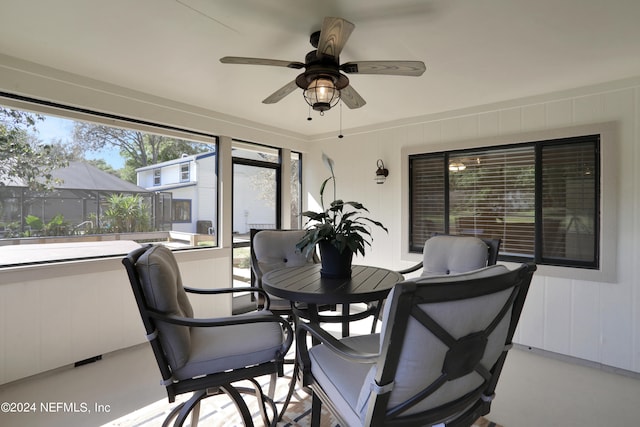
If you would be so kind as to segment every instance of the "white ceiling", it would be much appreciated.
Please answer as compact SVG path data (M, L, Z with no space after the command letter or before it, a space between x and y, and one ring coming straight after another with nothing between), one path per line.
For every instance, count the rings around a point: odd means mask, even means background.
M352 85L368 103L357 111L343 107L343 125L346 129L632 77L640 75L640 0L237 0L0 0L0 53L147 93L310 136L339 129L339 109L332 109L323 118L314 113L312 122L307 120L308 108L299 89L275 105L264 104L260 101L296 77L300 70L275 67L220 64L219 58L226 55L268 58L304 62L304 55L312 49L308 35L319 29L324 16L337 16L352 21L356 27L341 55L341 62L364 60L418 60L426 62L427 70L422 77L349 75Z

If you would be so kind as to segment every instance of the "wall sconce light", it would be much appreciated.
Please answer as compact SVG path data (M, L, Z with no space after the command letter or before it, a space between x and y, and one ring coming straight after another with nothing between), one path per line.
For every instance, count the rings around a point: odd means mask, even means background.
M386 177L389 175L389 171L385 167L383 162L380 158L377 161L377 166L376 175L374 179L377 184L382 184L386 181Z

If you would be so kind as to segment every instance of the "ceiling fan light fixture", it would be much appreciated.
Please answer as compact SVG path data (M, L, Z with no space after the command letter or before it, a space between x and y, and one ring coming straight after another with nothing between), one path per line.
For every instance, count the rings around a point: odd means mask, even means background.
M322 112L329 110L339 102L340 98L340 91L331 77L321 76L311 81L303 93L305 100L314 110Z

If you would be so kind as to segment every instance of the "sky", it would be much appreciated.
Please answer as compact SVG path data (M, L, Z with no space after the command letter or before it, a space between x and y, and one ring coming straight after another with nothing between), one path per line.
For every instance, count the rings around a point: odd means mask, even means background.
M74 121L52 116L43 115L46 119L43 121L37 121L36 124L39 139L46 143L50 142L53 138L56 142L61 139L64 142L70 142L72 139ZM90 159L103 159L115 169L121 169L124 165L124 160L119 154L118 149L106 149L99 152L91 152L86 153L86 157Z

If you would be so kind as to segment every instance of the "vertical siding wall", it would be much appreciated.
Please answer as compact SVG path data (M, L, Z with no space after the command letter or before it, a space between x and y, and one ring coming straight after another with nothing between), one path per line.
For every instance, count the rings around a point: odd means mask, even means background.
M145 333L123 265L120 257L73 263L65 263L19 268L4 270L0 276L0 385L9 382L145 342ZM208 288L226 287L231 281L230 250L224 249L176 252L176 257L179 263L184 283L193 287ZM191 300L197 317L229 316L231 312L231 295L206 299L206 296L194 296Z
M321 140L312 164L307 161L309 204L316 200L319 182L327 173L321 165L319 154L322 150L335 160L339 197L361 201L371 210L372 216L387 225L390 233L375 232L373 248L364 259L359 257L356 262L400 268L413 264L420 257L408 253L402 238L407 229L408 215L406 179L406 159L401 150L435 147L439 150L461 148L474 141L532 132L554 130L581 125L614 122L618 135L616 165L618 188L602 188L603 192L617 192L617 229L614 243L617 247L617 277L614 283L598 282L561 278L536 274L516 338L518 343L640 373L640 216L640 140L640 78L567 92L420 118L375 131L363 132L353 131L341 140L331 137ZM386 184L379 185L373 183L376 161L380 157L391 172Z

